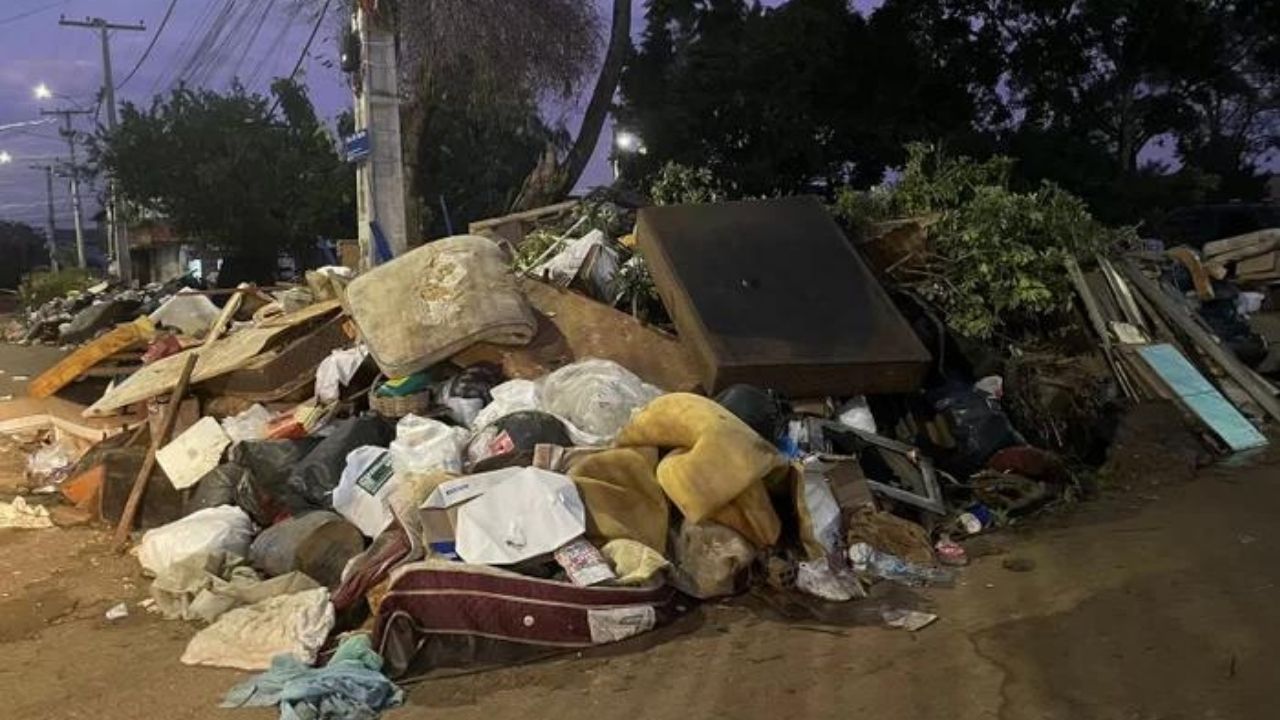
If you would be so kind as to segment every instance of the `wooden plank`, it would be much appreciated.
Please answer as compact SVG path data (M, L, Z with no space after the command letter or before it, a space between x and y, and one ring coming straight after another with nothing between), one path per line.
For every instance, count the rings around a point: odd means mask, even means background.
M33 380L28 387L28 394L36 399L49 397L84 374L91 368L117 353L148 341L155 335L155 327L145 315L130 323L120 325L75 351Z
M230 323L244 300L246 288L242 286L232 295L211 327L204 341L206 345L214 342L221 338L227 330Z
M122 551L128 540L147 482L156 463L156 455L159 448L166 444L175 424L179 409L197 363L198 357L193 353L187 353L177 383L163 417L159 433L153 437L143 466L136 478L113 537L113 543L117 551Z
M627 314L574 292L559 289L543 283L525 280L522 287L538 318L538 330L528 346L518 347L479 343L454 356L452 361L464 366L486 361L500 364L509 378L534 379L576 360L595 358L612 360L629 369L642 379L667 391L691 391L700 388L701 372L690 351L676 338L644 324Z
M1147 346L1138 351L1139 356L1185 406L1233 451L1238 451L1265 446L1269 442L1176 348L1166 344Z
M1203 246L1203 255L1207 259L1224 264L1228 262L1254 256L1280 247L1280 229L1265 229L1254 232L1210 242Z
M196 383L234 371L248 364L276 338L289 329L337 312L340 306L335 300L309 306L295 313L264 322L261 326L241 331L223 339L164 358L139 370L85 411L86 416L100 415L128 405L161 395L175 387L188 355L196 355L199 359L191 381Z
M1189 309L1177 303L1160 289L1153 281L1146 277L1132 260L1126 259L1124 271L1132 285L1173 324L1189 337L1193 342L1228 374L1240 384L1246 391L1273 419L1280 420L1280 403L1273 393L1274 387L1259 381L1235 355L1225 348L1191 316Z

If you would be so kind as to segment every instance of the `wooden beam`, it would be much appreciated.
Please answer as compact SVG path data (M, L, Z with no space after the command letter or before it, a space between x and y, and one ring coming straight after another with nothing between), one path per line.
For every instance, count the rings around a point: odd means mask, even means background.
M155 328L145 315L130 323L120 325L75 351L37 377L28 387L30 397L41 398L49 397L84 374L92 368L118 352L150 340L155 335Z
M156 463L156 452L167 442L176 422L178 411L188 387L198 356L194 353L189 353L176 386L163 415L159 432L152 438L144 463L135 480L113 537L113 544L118 553L123 550L126 545L148 482Z
M1247 392L1273 419L1280 420L1280 403L1274 395L1274 387L1258 378L1230 351L1219 344L1218 339L1204 329L1186 306L1178 303L1159 288L1157 284L1145 276L1131 259L1126 259L1123 269L1131 284L1156 307L1165 318L1188 336L1197 347L1204 352Z

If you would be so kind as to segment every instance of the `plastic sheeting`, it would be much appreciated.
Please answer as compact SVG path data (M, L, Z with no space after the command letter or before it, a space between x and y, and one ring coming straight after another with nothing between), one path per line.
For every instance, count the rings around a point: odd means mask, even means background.
M266 670L274 657L284 653L307 665L312 663L334 625L335 614L326 589L318 588L293 594L274 597L252 605L231 610L192 638L181 658L183 664L226 667L248 670Z

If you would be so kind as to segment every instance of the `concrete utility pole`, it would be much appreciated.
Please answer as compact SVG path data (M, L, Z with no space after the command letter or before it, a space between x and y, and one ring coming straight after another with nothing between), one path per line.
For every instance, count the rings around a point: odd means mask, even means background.
M371 154L357 169L357 210L359 239L363 256L370 265L377 264L371 223L376 222L387 239L394 257L406 252L408 245L405 204L395 35L386 18L366 9L366 3L358 2L352 26L360 39L361 59L358 80L355 84L355 123L357 131L368 130Z
M64 17L59 20L59 26L90 28L98 31L101 43L103 60L103 97L106 107L108 130L114 130L117 124L115 98L115 90L112 70L109 39L109 31L115 30L132 31L146 31L144 23L131 24L111 23L102 18L86 18L82 21L69 20ZM129 284L132 279L132 272L127 231L117 221L118 209L116 205L114 182L108 178L107 206L108 228L117 261L119 275L122 282Z
M46 245L49 256L51 270L56 273L59 269L56 252L56 228L55 209L53 191L53 179L54 169L52 165L30 165L30 169L43 170L46 175L48 239Z
M72 125L72 116L79 114L90 114L90 110L64 110L41 110L41 115L57 115L62 117L64 122L62 133L67 140L69 147L70 185L75 231L78 267L84 269L87 265L81 215L81 201L79 189L79 172L76 155L76 146L74 132Z

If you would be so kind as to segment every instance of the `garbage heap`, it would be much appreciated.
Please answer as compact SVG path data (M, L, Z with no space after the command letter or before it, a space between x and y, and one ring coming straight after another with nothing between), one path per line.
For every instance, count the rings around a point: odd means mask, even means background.
M205 624L181 659L186 663L292 673L271 663L348 662L398 678L457 664L498 662L628 640L693 613L699 601L754 592L810 607L872 601L887 624L917 631L935 618L917 607L883 599L878 582L946 586L966 559L964 540L1072 497L1078 488L1065 460L1028 442L1003 410L1004 379L945 358L946 342L923 316L905 313L818 202L802 199L641 209L633 234L621 242L596 231L562 238L516 272L509 242L469 234L432 242L360 275L334 268L308 274L308 288L273 299L244 287L221 307L181 313L211 318L201 331L161 337L150 316L115 326L33 382L33 396L46 399L123 349L147 348L144 363L120 375L80 418L47 406L0 426L47 433L28 470L34 486L60 494L86 518L114 524L121 544L133 537L157 613ZM618 311L622 267L643 265L678 336ZM395 693L379 687L378 703L394 703ZM228 698L234 705L256 695L246 689ZM40 513L25 502L11 514Z

